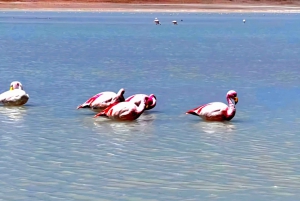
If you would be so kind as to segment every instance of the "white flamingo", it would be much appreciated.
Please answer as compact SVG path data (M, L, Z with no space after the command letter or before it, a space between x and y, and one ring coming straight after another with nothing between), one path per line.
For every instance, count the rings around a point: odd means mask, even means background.
M23 90L23 88L22 84L18 81L13 81L10 86L10 90L0 94L0 101L3 105L8 106L20 106L26 104L29 99L29 95Z

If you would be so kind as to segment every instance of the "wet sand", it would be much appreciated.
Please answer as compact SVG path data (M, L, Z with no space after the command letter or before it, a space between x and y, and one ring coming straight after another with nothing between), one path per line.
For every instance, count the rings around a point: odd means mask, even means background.
M0 2L0 10L15 10L58 11L86 11L109 12L255 12L278 13L300 13L300 3L280 4L273 4L253 3L249 2L240 4L229 3L199 4L169 4L162 3L158 4L148 3L147 4L141 3L108 3L86 2L81 2L45 1L39 1L35 2Z

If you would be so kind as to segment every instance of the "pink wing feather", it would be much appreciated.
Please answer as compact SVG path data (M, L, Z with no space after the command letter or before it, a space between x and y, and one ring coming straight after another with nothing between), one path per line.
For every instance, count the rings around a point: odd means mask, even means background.
M188 114L199 115L202 109L208 105L210 104L204 104L206 105L202 105L196 108L190 110L185 113Z
M77 107L77 109L78 109L89 106L98 98L102 95L102 93L98 93L100 94L97 94L92 97L82 104Z
M112 110L112 107L118 104L120 102L116 102L112 104L105 109L94 116L95 117L102 116L106 116L111 115L112 111L111 108ZM110 111L111 110L111 111L110 114L107 113Z

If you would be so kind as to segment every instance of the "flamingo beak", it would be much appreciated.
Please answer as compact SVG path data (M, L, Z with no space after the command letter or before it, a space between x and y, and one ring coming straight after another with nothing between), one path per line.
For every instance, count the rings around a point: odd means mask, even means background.
M238 97L234 97L235 104L239 103L238 102Z
M10 86L10 90L13 90L13 86Z

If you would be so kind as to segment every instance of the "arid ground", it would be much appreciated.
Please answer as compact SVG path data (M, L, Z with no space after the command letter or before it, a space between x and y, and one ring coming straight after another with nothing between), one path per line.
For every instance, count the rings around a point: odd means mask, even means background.
M300 12L300 0L162 0L121 0L104 0L100 1L94 0L86 0L88 1L80 0L48 0L26 1L22 0L20 1L4 0L0 2L0 9L5 10L55 10L68 11L72 10L77 11L106 11L127 12L125 11L134 12Z

